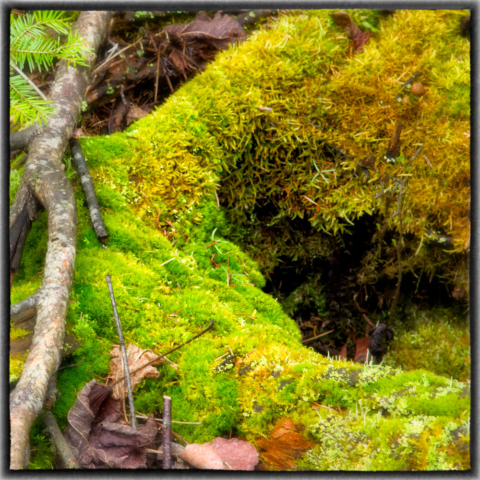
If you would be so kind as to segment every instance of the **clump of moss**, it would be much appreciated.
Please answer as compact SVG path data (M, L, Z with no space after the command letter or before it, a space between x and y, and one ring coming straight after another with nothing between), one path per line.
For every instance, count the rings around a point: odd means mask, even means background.
M21 355L9 356L9 382L11 383L19 379L22 371L25 359L27 354Z
M396 325L396 338L384 360L384 364L400 368L407 371L419 369L424 369L446 377L451 377L457 380L464 381L471 380L471 363L470 330L468 321L463 314L456 314L444 309L435 309L428 311L419 311L415 309L409 309L408 314L409 321L405 324Z

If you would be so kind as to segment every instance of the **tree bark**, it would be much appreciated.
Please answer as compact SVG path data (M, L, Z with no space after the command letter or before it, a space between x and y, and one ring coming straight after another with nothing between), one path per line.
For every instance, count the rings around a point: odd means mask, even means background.
M9 141L10 145L10 151L17 150L28 150L29 143L31 138L34 133L35 129L40 128L36 124L22 130L11 133Z
M10 469L20 469L24 467L25 451L32 423L41 412L50 379L55 373L59 365L65 330L65 322L74 269L76 248L76 229L77 217L74 191L61 167L61 160L81 111L81 104L87 87L89 67L72 67L62 60L59 64L55 81L50 94L56 113L49 118L47 127L31 138L29 146L29 155L21 185L12 206L10 218L10 226L17 224L19 215L24 212L25 198L29 198L28 192L46 209L48 216L48 241L42 289L37 305L37 319L32 345L17 386L10 395L11 457ZM74 27L94 52L98 51L106 31L111 12L97 11L82 12ZM94 63L95 55L88 55L90 68Z

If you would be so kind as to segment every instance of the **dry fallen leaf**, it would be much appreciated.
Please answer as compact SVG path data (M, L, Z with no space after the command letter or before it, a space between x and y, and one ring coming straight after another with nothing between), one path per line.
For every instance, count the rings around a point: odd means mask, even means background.
M135 121L148 115L148 112L144 111L143 109L136 105L132 104L130 107L128 112L126 122L127 120L127 125L129 125Z
M181 458L187 462L192 466L199 469L218 470L222 470L229 467L225 466L217 450L208 443L204 444L197 444L193 443L186 446Z
M367 336L359 338L356 341L356 350L354 360L354 362L363 363L366 361L368 352L370 338Z
M258 464L259 457L255 447L246 441L235 438L227 439L219 437L208 443L217 451L223 462L227 463L227 469L249 471L253 471L256 464Z
M112 388L92 380L79 392L75 403L68 413L68 423L65 438L82 469L125 468L133 469L142 468L147 468L147 461L146 450L142 445L148 444L156 438L158 428L152 414L144 425L139 425L137 431L125 424L121 418L121 401L113 398L112 393Z
M295 425L291 419L285 419L278 422L271 435L270 439L263 439L258 440L257 444L260 450L260 455L263 461L269 468L277 470L291 470L295 468L295 459L298 458L315 445L299 433L299 428Z
M144 350L133 344L129 344L126 350L129 369L131 371L147 363L157 357L151 350ZM110 353L112 358L110 364L109 378L112 383L125 375L125 371L120 347L115 346ZM132 390L145 378L157 378L159 374L157 370L152 366L164 363L164 358L159 360L131 375L131 380ZM126 398L128 393L125 381L122 381L113 387L113 390L115 398Z

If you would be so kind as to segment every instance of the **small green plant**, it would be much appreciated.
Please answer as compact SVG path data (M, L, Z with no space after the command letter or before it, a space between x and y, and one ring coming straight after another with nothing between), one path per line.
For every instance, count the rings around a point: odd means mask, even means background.
M37 11L32 14L11 14L10 19L10 118L11 122L23 124L33 121L46 121L46 117L54 112L51 103L23 71L27 70L30 72L46 70L53 65L56 60L66 59L69 64L80 65L87 65L86 53L94 53L78 35L71 32L70 18L65 16L65 12L59 11ZM57 39L51 38L47 33L47 29L51 29L58 35ZM59 35L67 35L67 40L62 44Z
M152 12L146 11L139 11L135 13L135 18L139 19L144 18L154 18L154 16Z

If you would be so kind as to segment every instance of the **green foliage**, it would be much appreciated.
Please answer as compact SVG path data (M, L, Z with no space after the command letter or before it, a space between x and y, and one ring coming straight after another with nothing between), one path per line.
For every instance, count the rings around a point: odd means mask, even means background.
M9 190L9 205L11 206L15 197L17 190L20 185L23 173L24 166L22 166L18 169L10 169ZM23 156L23 151L22 154Z
M39 71L50 68L56 60L65 59L69 64L78 65L87 65L86 53L92 53L91 48L86 46L85 41L79 38L78 33L72 34L69 18L65 16L65 11L36 11L32 14L28 13L24 15L16 14L11 14L10 19L10 111L11 121L23 124L33 120L46 121L46 117L54 112L49 106L50 102L40 98L37 90L22 70L28 69L32 73L36 67ZM59 35L56 40L47 35L47 28ZM67 40L61 44L60 35L67 35Z

